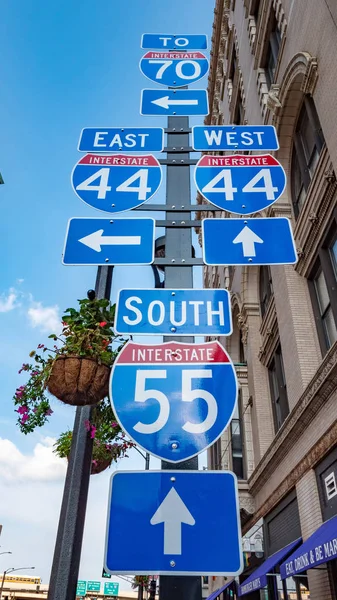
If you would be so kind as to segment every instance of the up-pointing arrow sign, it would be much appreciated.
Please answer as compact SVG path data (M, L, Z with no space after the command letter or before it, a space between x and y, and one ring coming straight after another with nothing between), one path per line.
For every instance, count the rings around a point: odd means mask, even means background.
M242 243L243 253L244 257L255 257L256 255L255 244L258 243L260 244L265 242L257 235L246 225L239 234L235 238L233 241L234 244Z
M195 520L176 490L172 487L152 517L150 521L151 525L156 525L164 522L164 555L182 555L182 524L184 523L192 526L195 525Z

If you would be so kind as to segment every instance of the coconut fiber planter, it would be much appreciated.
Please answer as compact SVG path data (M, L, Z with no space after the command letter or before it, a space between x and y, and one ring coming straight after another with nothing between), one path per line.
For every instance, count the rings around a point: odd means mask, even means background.
M96 404L108 395L110 370L108 366L101 364L90 358L84 358L68 356L62 356L57 358L53 365L51 373L47 383L47 388L51 394L58 398L64 403L77 406L92 405Z

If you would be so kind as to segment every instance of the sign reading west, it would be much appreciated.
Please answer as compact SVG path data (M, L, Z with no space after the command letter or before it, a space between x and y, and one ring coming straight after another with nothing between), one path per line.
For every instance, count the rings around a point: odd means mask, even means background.
M265 151L269 151L278 150L279 146L276 131L274 127L269 125L263 126L254 126L244 125L240 126L234 125L226 126L196 126L192 128L192 146L195 151L209 151L213 150L218 151L249 150L254 151L258 150Z
M181 335L231 335L232 327L229 292L224 289L125 289L119 291L116 308L116 333L122 334Z
M193 34L189 35L183 34L153 34L143 34L141 41L141 48L146 49L161 49L168 50L172 49L183 50L190 50L207 49L207 35L203 34Z
M87 127L82 130L79 141L78 150L81 152L117 152L121 151L125 152L138 151L159 152L163 151L164 145L164 128L133 128L127 127L123 128L101 127Z

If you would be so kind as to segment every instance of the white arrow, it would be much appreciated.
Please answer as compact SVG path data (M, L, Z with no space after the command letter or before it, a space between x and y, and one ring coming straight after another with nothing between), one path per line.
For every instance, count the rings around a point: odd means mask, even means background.
M262 239L257 235L247 226L245 226L233 241L234 245L235 244L241 243L243 248L243 255L246 257L255 257L256 255L255 247L255 243L264 243Z
M152 101L150 102L161 107L165 109L169 109L170 106L179 105L198 105L198 100L195 99L177 100L170 99L169 96L165 96Z
M101 245L141 245L141 236L103 236L104 230L100 229L78 240L80 242L92 249L98 252L101 252Z
M179 495L173 486L153 516L150 521L151 525L156 525L163 522L164 524L164 555L182 555L182 522L192 526L195 524L195 520Z

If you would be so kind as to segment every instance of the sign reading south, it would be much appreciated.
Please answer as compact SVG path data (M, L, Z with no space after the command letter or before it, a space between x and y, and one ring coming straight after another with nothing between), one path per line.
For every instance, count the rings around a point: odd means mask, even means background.
M250 265L294 264L298 260L290 222L287 218L275 218L227 219L203 219L202 227L204 262L208 265Z
M192 128L192 146L195 151L216 151L251 150L270 151L277 150L279 146L276 131L274 127L269 125L261 126L259 125L255 126L243 125L245 126L230 125L226 126L196 126Z
M221 209L235 214L246 215L258 212L272 205L283 193L286 183L286 174L280 163L271 155L238 155L229 156L218 156L206 155L202 157L196 165L195 176L196 185L200 193L210 202Z
M69 219L63 256L63 264L68 265L147 265L152 263L154 259L154 247L155 223L154 219L135 218L119 219L90 218L83 217Z
M105 568L114 574L135 573L145 575L225 575L238 576L242 570L242 556L240 518L236 475L228 471L204 471L167 470L163 471L116 471L111 478L106 535Z
M164 147L164 128L122 128L100 127L85 127L81 133L78 148L79 152L134 152L145 151L149 152L162 151Z
M207 49L207 35L202 34L198 35L194 34L190 35L182 34L184 35L174 34L142 34L141 48L146 49L161 49L168 50L172 49L183 50L190 50Z
M151 198L159 188L162 180L162 169L157 159L152 155L137 156L120 154L110 155L87 154L78 162L73 170L71 178L73 188L78 197L87 204L99 210L111 213L123 212L139 206Z
M136 444L155 456L173 463L188 459L203 451L216 441L227 427L232 417L237 402L237 381L234 367L230 358L218 341L199 344L191 344L179 342L169 342L158 345L138 344L130 341L123 347L114 364L110 382L110 396L114 413L122 427Z
M142 115L149 116L180 116L207 115L209 111L208 102L208 96L206 90L197 89L177 90L143 89L141 96L141 106L140 111Z
M208 61L205 55L199 52L166 52L150 51L143 56L140 62L140 70L150 80L168 87L181 87L198 81L207 74L209 66Z
M229 291L222 289L175 289L162 288L160 289L124 289L119 291L116 308L116 324L115 331L121 334L182 335L231 335L232 328Z

